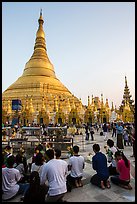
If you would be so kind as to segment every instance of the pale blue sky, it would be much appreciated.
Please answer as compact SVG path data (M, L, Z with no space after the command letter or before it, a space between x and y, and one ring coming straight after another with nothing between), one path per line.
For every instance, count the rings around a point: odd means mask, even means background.
M112 102L118 107L121 103L123 97L125 82L125 74L127 77L128 85L133 99L135 100L135 2L60 2L3 2L2 5L2 92L5 90L21 76L25 67L26 62L30 59L34 49L36 34L38 27L38 21L41 7L44 20L44 29L46 38L47 52L50 60L53 64L57 78L77 97L82 99L83 104L87 105L87 100L88 96L99 96L103 93L104 102L108 98L110 107Z

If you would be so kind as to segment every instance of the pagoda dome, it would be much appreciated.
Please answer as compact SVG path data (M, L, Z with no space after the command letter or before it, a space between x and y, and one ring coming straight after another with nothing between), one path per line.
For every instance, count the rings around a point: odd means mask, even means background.
M11 85L2 93L3 101L7 102L9 100L16 99L20 99L24 104L26 100L26 96L32 96L32 101L35 112L36 110L37 104L39 104L39 106L42 106L42 99L43 95L47 97L48 103L52 111L53 102L54 102L53 98L55 97L59 98L59 97L62 93L65 99L69 98L71 101L73 97L72 94L62 83L56 76L53 64L50 61L47 53L45 35L43 28L43 25L44 21L42 16L42 12L41 10L40 15L40 16L38 20L39 25L38 29L36 33L36 37L35 42L33 54L26 64L22 75ZM75 97L75 103L80 103L79 99Z

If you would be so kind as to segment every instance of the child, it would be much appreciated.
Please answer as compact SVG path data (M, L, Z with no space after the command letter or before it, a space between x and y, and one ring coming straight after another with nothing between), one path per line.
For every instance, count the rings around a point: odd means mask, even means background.
M127 145L129 142L129 137L127 128L124 128L123 132L124 146L128 146Z

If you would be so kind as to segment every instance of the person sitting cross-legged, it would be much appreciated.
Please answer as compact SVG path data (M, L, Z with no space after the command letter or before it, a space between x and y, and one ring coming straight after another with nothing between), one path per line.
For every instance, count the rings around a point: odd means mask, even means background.
M101 151L100 153L100 148L99 144L94 144L93 146L93 150L95 153L95 154L92 158L92 166L95 171L96 169L97 174L96 174L92 176L90 181L92 184L102 188L103 189L105 189L105 187L110 188L111 186L110 187L109 177L109 173L107 165L107 159L105 155Z

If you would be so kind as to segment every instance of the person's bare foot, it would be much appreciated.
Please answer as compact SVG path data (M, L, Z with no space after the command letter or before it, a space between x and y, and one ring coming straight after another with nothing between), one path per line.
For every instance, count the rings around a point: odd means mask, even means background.
M75 180L75 185L78 189L79 186L78 182L79 181Z
M79 181L79 187L82 187L83 185L82 181L80 179Z
M111 188L110 182L111 181L107 180L106 185L108 189Z
M129 183L128 185L128 189L131 190L132 190L132 187Z
M128 190L132 190L132 186L130 184L126 185L122 185L121 183L120 187L121 187Z
M105 188L104 183L105 182L101 181L101 187L104 191Z

